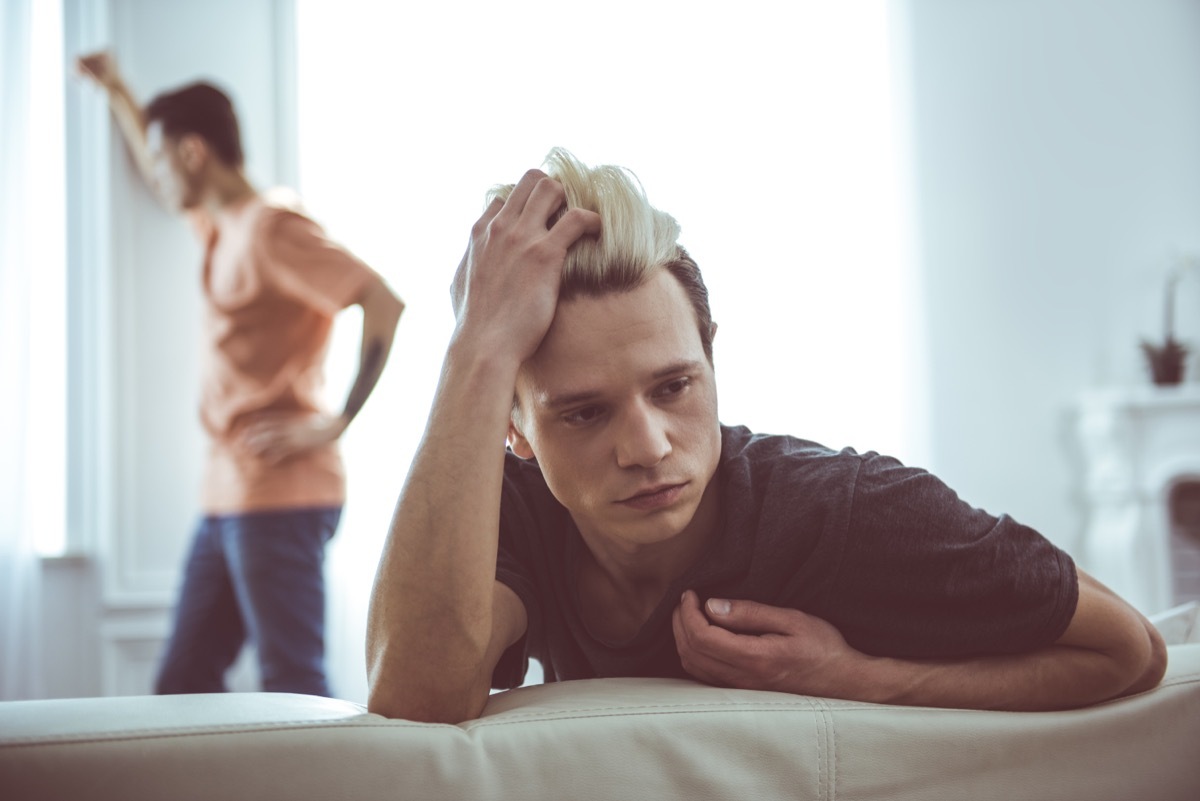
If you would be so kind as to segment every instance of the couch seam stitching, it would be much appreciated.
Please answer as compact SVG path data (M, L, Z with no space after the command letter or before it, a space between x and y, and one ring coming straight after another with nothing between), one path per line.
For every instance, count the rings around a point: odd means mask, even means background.
M465 734L476 728L502 726L541 720L548 722L570 720L628 716L627 708L613 707L610 714L590 714L596 710L587 710L589 714L527 716L517 720L477 720L458 726L451 724L433 724L395 719L369 722L349 721L331 721L327 723L299 725L295 723L243 728L234 723L183 730L145 731L114 736L82 737L71 735L57 735L6 740L0 740L0 748L30 747L35 746L106 743L158 739L235 734L258 734L275 731L284 732L341 728L354 730L368 728L440 728L456 730ZM811 708L759 709L734 708L727 711L739 713L762 712L775 713L788 712L813 713ZM661 711L663 715L704 714L712 710L681 708ZM655 712L636 712L637 716L651 715Z
M823 732L824 722L819 710L818 705L814 702L813 709L816 725L814 727L816 739L818 768L818 798L821 801L827 801L825 791L825 769Z
M830 724L833 734L833 751L834 755L833 764L833 788L831 801L836 801L837 797L837 785L840 774L839 768L840 752L838 737L838 729L835 716L830 715Z

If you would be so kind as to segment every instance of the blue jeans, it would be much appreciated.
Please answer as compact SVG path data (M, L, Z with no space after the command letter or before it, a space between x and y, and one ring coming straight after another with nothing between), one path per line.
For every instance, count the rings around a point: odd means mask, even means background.
M257 648L263 690L330 696L324 668L324 626L325 604L323 573L324 548L339 523L341 507L203 517L198 526L187 562L173 630L154 689L159 694L225 692L225 675L248 638Z

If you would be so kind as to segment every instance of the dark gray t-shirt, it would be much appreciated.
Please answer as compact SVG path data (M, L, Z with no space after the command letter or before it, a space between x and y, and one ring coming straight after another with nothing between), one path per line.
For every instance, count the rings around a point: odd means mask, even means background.
M506 688L521 684L530 656L541 661L547 681L620 676L685 677L674 642L670 616L684 589L694 589L700 596L750 600L798 609L831 622L853 647L868 654L906 658L962 657L1020 652L1051 644L1064 632L1074 613L1079 588L1072 559L1033 529L969 506L934 475L872 452L836 451L792 437L755 435L745 427L723 427L719 470L721 526L711 549L669 588L635 637L624 643L605 642L591 633L582 619L576 579L583 542L570 516L548 490L537 464L506 454L497 577L517 594L528 612L527 634L504 654L493 675L493 687Z

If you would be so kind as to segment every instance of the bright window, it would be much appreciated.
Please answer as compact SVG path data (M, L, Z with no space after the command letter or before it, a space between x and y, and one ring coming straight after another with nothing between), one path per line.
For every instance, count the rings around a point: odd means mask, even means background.
M37 550L44 555L61 554L66 548L66 261L63 30L61 1L38 0L32 4L31 69L32 88L28 119L30 193L28 199L29 238L35 258L29 266L31 283L29 387L28 440L36 445L27 450L28 521L36 534Z

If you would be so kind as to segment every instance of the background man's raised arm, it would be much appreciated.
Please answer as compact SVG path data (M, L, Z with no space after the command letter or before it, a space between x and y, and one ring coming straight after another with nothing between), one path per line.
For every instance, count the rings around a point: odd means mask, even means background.
M148 186L154 187L153 165L148 152L146 126L142 109L121 75L114 56L109 51L102 51L78 57L76 64L78 71L101 87L106 93L111 111L139 171Z

